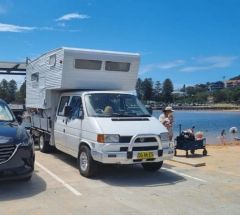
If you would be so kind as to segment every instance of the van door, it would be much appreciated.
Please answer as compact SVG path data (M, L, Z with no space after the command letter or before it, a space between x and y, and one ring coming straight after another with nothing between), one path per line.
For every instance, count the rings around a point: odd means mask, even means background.
M68 106L70 98L70 96L62 96L60 100L56 116L54 127L54 132L55 144L57 148L65 152L67 151L65 150L64 149L64 148L66 140L65 134L66 128L67 117L64 116L64 111L66 106Z
M67 120L66 125L66 132L65 130L66 137L65 146L68 147L69 150L71 154L72 155L76 157L78 156L78 149L81 138L82 130L81 132L82 124L82 120L80 116L83 114L82 101L80 96L72 96L69 106L71 107L71 113Z

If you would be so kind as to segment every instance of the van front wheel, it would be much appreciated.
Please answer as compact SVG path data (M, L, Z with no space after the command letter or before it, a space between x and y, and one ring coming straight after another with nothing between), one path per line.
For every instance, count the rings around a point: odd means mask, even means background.
M163 161L159 162L147 163L142 163L142 165L144 169L145 170L150 172L154 172L157 171L162 167Z
M78 162L78 166L80 174L85 177L89 178L95 175L97 170L97 162L93 160L90 149L87 146L83 145L85 146L81 146L79 150Z

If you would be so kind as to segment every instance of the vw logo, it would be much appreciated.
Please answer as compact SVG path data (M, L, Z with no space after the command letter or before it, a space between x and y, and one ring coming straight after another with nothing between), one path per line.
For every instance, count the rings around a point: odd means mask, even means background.
M144 138L140 138L140 142L143 143L144 142Z

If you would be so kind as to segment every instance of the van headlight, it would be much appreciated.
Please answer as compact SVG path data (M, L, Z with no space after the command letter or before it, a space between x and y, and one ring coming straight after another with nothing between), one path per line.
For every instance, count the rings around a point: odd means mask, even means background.
M98 134L97 137L97 141L100 143L118 143L120 138L121 137L117 134Z

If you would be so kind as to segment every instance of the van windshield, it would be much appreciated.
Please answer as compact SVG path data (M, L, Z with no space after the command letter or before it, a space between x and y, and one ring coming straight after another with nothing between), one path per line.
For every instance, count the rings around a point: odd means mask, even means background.
M0 122L7 121L13 121L14 119L14 118L10 110L7 105L1 102L0 103Z
M128 94L106 93L97 93L95 94L87 94L85 97L87 111L89 116L100 117L149 117L150 115L142 103L138 100L136 96Z

